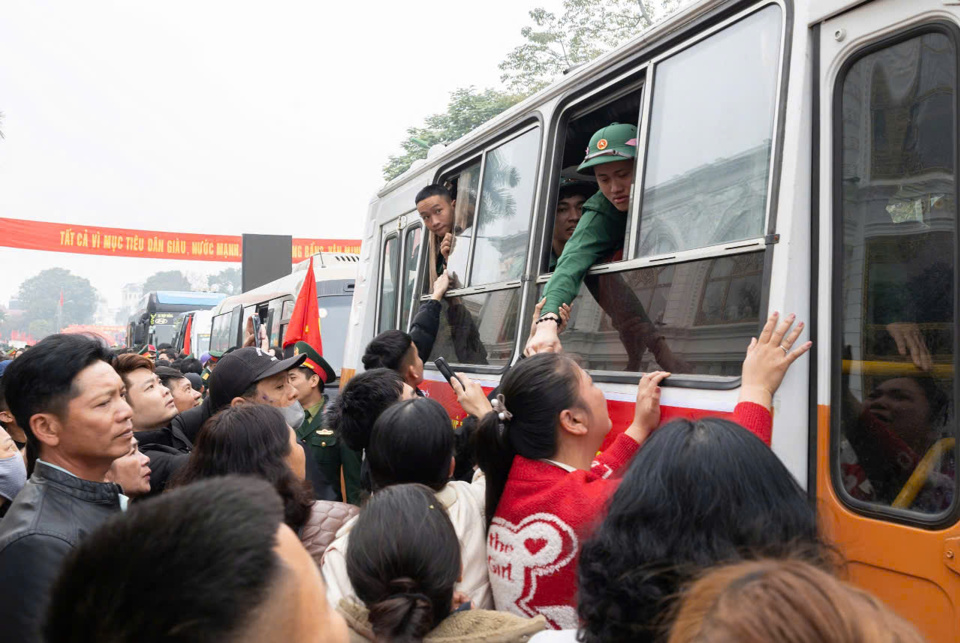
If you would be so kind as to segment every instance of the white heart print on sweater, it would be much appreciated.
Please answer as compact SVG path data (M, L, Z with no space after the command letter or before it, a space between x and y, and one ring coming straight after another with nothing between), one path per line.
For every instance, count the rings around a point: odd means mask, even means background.
M531 606L531 602L536 603L538 580L555 572L571 562L575 557L579 547L578 539L573 529L555 515L547 513L536 513L525 518L517 526L499 517L494 517L489 531L487 545L489 578L498 609L504 609L521 616L530 617L540 614L544 615L554 628L572 629L578 626L576 610L568 605L546 606L541 605Z

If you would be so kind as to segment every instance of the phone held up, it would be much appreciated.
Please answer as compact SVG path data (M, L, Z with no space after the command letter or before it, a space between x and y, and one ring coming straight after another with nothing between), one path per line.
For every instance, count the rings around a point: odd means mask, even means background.
M452 381L455 377L463 388L463 382L455 375L447 362L442 356L433 361L440 372L452 387Z

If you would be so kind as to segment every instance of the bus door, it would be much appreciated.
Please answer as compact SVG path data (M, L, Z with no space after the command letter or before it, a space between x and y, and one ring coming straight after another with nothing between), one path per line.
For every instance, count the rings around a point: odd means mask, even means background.
M418 297L414 290L421 252L423 228L416 212L411 212L389 222L381 227L381 246L378 288L378 303L376 335L386 330L407 329L414 313L413 303Z
M957 175L959 7L937 0L868 3L821 23L819 30L819 90L813 101L819 120L813 135L820 162L814 161L815 219L819 273L814 276L817 292L817 498L824 531L846 557L848 576L918 626L931 641L957 641L960 594L960 534L957 480L957 318L958 184Z

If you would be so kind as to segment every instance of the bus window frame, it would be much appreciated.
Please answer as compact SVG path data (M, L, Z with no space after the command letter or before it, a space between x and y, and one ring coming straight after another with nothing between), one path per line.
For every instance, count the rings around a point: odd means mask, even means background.
M546 146L548 130L540 110L535 110L514 125L485 138L458 158L439 168L434 175L433 183L440 184L446 179L458 174L480 159L481 164L474 229L479 221L479 210L487 153L529 132L539 128L537 159L533 200L530 208L527 246L523 273L519 279L476 285L468 283L465 287L448 290L443 299L511 289L520 289L520 311L521 321L527 314L527 302L531 280L527 277L538 267L530 262L540 260L533 257L538 243L538 233L536 227L540 217L543 192L543 171L546 166L545 155L553 156L553 150ZM431 291L426 291L428 278L429 230L424 229L424 234L421 244L417 277L413 291L420 294L414 303L422 303L431 300ZM470 364L450 361L459 371L486 374L503 374L518 358L520 347L520 337L526 325L519 323L511 359L504 366ZM476 233L471 235L466 278L472 280L472 268ZM435 365L424 359L425 369L436 370ZM410 324L416 313L416 306L411 306ZM378 287L378 309L380 304Z
M828 466L833 490L842 505L858 515L886 522L906 525L928 530L938 530L953 526L960 520L960 472L955 472L953 504L946 510L937 514L928 514L854 499L845 489L840 468L839 452L841 437L841 388L843 339L838 331L842 326L842 298L843 222L842 176L843 142L842 102L843 84L851 68L866 56L929 33L940 33L951 39L957 56L960 57L960 25L941 19L911 25L892 34L886 34L847 53L832 83L831 112L831 175L829 179L830 190L832 242L830 274L831 294L830 383L830 407L830 450ZM960 318L960 297L954 297L954 378L953 387L954 403L960 399L960 331L957 322ZM955 134L960 132L960 59L956 64L954 83L954 120ZM960 142L954 142L954 200L960 207ZM960 221L956 222L954 233L954 280L960 275ZM960 422L954 409L954 433L960 439ZM954 446L954 462L960 462L960 440Z
M638 270L654 266L685 263L696 260L764 251L760 315L757 332L762 328L769 305L769 291L772 269L772 251L780 239L776 232L777 209L780 193L779 171L782 167L783 125L789 69L789 47L793 24L793 14L783 0L766 0L734 13L668 49L638 63L628 71L593 89L573 95L575 100L558 110L555 120L555 139L565 138L566 128L571 119L582 116L608 104L609 100L596 100L606 92L614 91L613 101L629 92L616 90L617 84L628 83L624 88L642 91L638 139L644 142L643 154L638 156L634 184L634 196L630 211L623 260L594 265L586 274L599 275ZM758 237L669 253L635 257L642 216L644 176L649 148L650 125L658 64L770 6L778 6L781 11L780 40L774 114L764 227L766 234ZM665 387L729 390L740 387L741 377L676 374L664 382ZM552 233L552 225L542 227L541 255L534 284L538 287L548 282L553 273L543 271ZM596 381L614 383L635 383L642 373L634 372L587 370ZM555 208L563 146L556 144L554 150L550 203Z

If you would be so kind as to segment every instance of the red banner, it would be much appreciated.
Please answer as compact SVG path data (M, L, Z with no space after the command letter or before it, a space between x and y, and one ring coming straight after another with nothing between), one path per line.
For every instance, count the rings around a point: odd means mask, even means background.
M89 226L81 226L5 218L0 217L0 246L23 249L125 257L206 261L237 262L242 261L242 238L238 235L214 235L138 230ZM298 262L318 252L360 253L360 239L316 239L294 238L292 252L293 263Z

